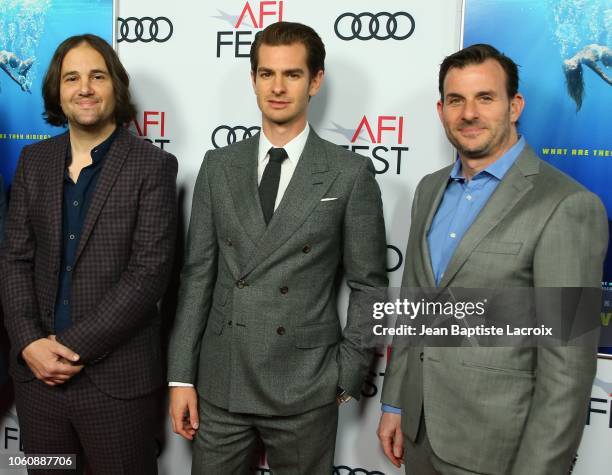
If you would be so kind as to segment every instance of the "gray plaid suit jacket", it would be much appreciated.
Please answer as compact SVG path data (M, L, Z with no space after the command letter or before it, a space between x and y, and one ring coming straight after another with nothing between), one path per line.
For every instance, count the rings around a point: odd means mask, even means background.
M172 263L176 232L176 184L177 162L173 156L136 137L122 128L108 151L86 219L73 268L71 309L73 325L57 336L58 341L77 352L86 366L84 370L93 382L106 393L117 398L132 398L150 392L163 383L159 332L160 320L156 304L164 292ZM6 225L5 240L0 257L0 287L6 325L11 342L10 373L16 381L28 381L34 377L19 355L30 342L53 333L53 311L57 292L61 250L62 198L66 151L70 140L67 133L23 148L13 183L11 199Z
M218 406L232 411L265 415L283 415L298 414L334 401L337 384L357 398L369 363L364 324L371 319L371 304L376 289L387 285L385 232L381 198L370 161L319 138L311 128L304 150L281 202L266 228L258 196L257 172L258 136L206 154L195 186L185 263L182 271L178 313L170 341L168 380L195 384L201 397ZM346 278L350 291L347 324L342 332L337 309L337 282L342 273Z
M590 346L535 348L520 347L404 348L393 352L386 372L382 402L402 408L402 430L412 441L416 438L423 407L428 435L434 452L444 461L477 473L527 475L559 475L568 472L583 430L596 364L596 344ZM603 261L608 241L606 213L600 200L564 174L539 159L527 145L459 244L440 283L440 288L567 287L600 287ZM418 186L415 195L402 287L436 288L426 237L448 182L451 166L425 177Z

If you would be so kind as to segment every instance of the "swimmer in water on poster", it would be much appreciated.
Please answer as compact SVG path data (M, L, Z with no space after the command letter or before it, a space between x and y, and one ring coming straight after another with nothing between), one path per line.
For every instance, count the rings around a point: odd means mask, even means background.
M27 83L26 77L34 61L31 57L25 60L20 60L15 53L3 50L0 50L0 68L8 74L10 78L18 84L22 91L31 93L29 85Z
M581 108L584 96L583 64L592 70L608 84L612 86L612 77L606 74L598 63L600 63L605 67L612 67L612 49L605 46L595 44L591 44L586 46L571 58L564 60L563 66L567 87L568 93L576 103L578 112Z

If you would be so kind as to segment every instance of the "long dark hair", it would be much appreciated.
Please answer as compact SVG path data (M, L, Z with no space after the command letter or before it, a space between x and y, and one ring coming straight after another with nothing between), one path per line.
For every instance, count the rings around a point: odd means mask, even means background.
M112 47L104 39L92 34L85 34L69 37L60 44L54 53L44 79L42 89L45 109L43 116L48 124L59 126L67 124L67 119L62 110L60 100L60 84L62 63L67 53L84 42L100 53L104 60L112 81L115 99L114 117L117 124L124 124L134 119L136 115L136 109L132 101L129 89L129 76Z

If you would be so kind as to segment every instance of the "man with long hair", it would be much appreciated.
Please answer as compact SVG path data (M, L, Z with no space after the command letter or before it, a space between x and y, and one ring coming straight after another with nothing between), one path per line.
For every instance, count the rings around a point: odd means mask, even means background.
M68 38L55 51L43 83L45 118L51 125L68 125L68 132L23 148L14 179L5 233L6 239L0 258L0 285L6 324L11 342L10 372L15 382L15 397L24 449L27 454L76 454L79 470L84 460L95 474L150 474L157 473L153 425L156 413L156 390L162 383L159 330L160 319L156 305L166 286L174 250L176 221L175 188L177 160L171 155L132 135L122 126L136 115L130 97L128 76L111 46L99 37L87 34Z

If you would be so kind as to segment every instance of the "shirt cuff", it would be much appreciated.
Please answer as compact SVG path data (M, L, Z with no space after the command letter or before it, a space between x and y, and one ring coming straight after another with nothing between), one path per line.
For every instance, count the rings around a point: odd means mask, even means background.
M381 407L382 412L386 412L390 413L399 414L401 415L402 412L401 408L400 408L385 404L382 404Z
M194 385L189 383L176 382L172 382L172 381L168 383L169 388L170 387L194 387Z

